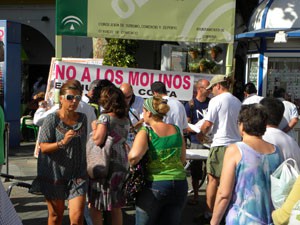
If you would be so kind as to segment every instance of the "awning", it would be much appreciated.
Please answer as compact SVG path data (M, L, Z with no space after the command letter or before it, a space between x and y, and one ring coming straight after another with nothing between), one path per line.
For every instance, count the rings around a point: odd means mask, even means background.
M300 30L298 29L299 30L295 30L287 32L287 37L300 37Z
M280 31L284 31L287 35L287 37L300 37L300 30L298 30L287 28L270 28L266 29L261 29L253 31L243 33L235 35L235 39L237 40L247 38L253 38L258 37L256 38L269 37L275 37L275 34Z

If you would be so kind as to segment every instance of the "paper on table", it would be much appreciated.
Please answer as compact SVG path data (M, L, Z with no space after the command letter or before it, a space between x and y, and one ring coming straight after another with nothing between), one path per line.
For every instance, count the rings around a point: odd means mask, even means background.
M205 121L206 120L202 119L198 121L198 122L194 125L200 129ZM211 127L208 132L207 135L210 135L212 130L212 127Z
M203 119L199 120L195 125L197 127L201 128L201 127L203 124L205 120Z
M196 124L192 125L194 124L188 124L190 128L196 132L196 133L200 133L201 130L200 129L205 121L205 119L203 119L199 120ZM211 127L206 135L207 139L206 141L205 139L205 142L210 143L212 142L212 137L213 139L212 135L211 130L212 132L212 127Z
M188 125L194 132L199 133L200 133L200 127L197 126L192 124L188 123Z

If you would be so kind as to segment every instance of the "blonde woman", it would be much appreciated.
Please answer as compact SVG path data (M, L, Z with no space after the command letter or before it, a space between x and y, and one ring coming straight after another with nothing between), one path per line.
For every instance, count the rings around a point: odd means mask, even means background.
M144 121L149 127L149 134L144 126L141 128L136 137L128 156L129 161L131 165L135 165L146 153L150 157L147 166L147 182L146 186L138 195L136 201L136 225L164 224L173 225L180 224L181 214L187 198L187 193L188 187L186 179L186 174L183 165L186 159L186 151L184 141L179 128L175 125L164 123L162 120L169 110L167 102L160 97L156 96L145 100L143 107L143 115Z

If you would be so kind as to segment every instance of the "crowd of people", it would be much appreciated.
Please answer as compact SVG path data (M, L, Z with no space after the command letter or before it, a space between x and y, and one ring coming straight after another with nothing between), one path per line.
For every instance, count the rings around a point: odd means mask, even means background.
M146 186L138 193L135 203L137 225L181 224L181 217L185 204L197 205L199 201L198 190L204 167L207 174L206 201L205 211L195 216L195 222L205 224L255 224L287 224L293 207L300 197L296 189L299 185L299 178L282 208L275 211L271 199L271 185L270 176L285 159L294 158L300 167L300 149L291 132L298 117L292 104L283 99L282 90L273 97L257 97L255 85L249 83L245 85L245 100L242 102L230 93L231 79L224 75L215 75L210 81L201 79L195 83L196 94L192 100L184 104L174 98L168 96L165 84L157 80L151 86L153 97L145 99L134 95L132 85L125 83L118 87L106 79L92 82L86 95L82 95L82 87L78 80L69 80L62 85L59 95L59 104L51 106L40 104L34 115L34 123L40 127L38 143L35 153L38 159L38 172L35 181L46 200L48 208L48 225L58 225L62 223L66 199L68 204L70 224L79 224L100 225L109 219L111 225L123 225L122 209L126 204L123 187L129 167L135 165L147 154L148 160L147 167ZM114 138L108 175L105 179L92 179L87 176L86 153L86 142L91 135L95 144L101 146L109 135ZM189 135L191 143L189 147L193 149L202 149L207 140L208 133L212 135L209 155L205 164L196 160L191 163L191 171L193 191L193 198L187 202L188 188L186 169L186 141L184 136ZM191 129L189 124L198 124L200 132ZM110 212L111 216L106 218L106 212Z

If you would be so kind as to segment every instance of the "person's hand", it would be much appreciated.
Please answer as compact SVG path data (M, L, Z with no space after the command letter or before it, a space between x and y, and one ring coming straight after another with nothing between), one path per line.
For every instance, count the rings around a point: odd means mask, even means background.
M201 132L197 134L197 139L198 139L200 143L209 143L210 142L210 138L206 135Z
M199 142L203 143L203 141L205 137L205 135L201 132L196 135L196 136L199 141Z
M70 130L66 132L64 137L63 140L63 145L67 145L71 140L77 133L77 132L73 130Z
M40 108L47 108L48 106L48 105L47 101L40 101L38 104Z

